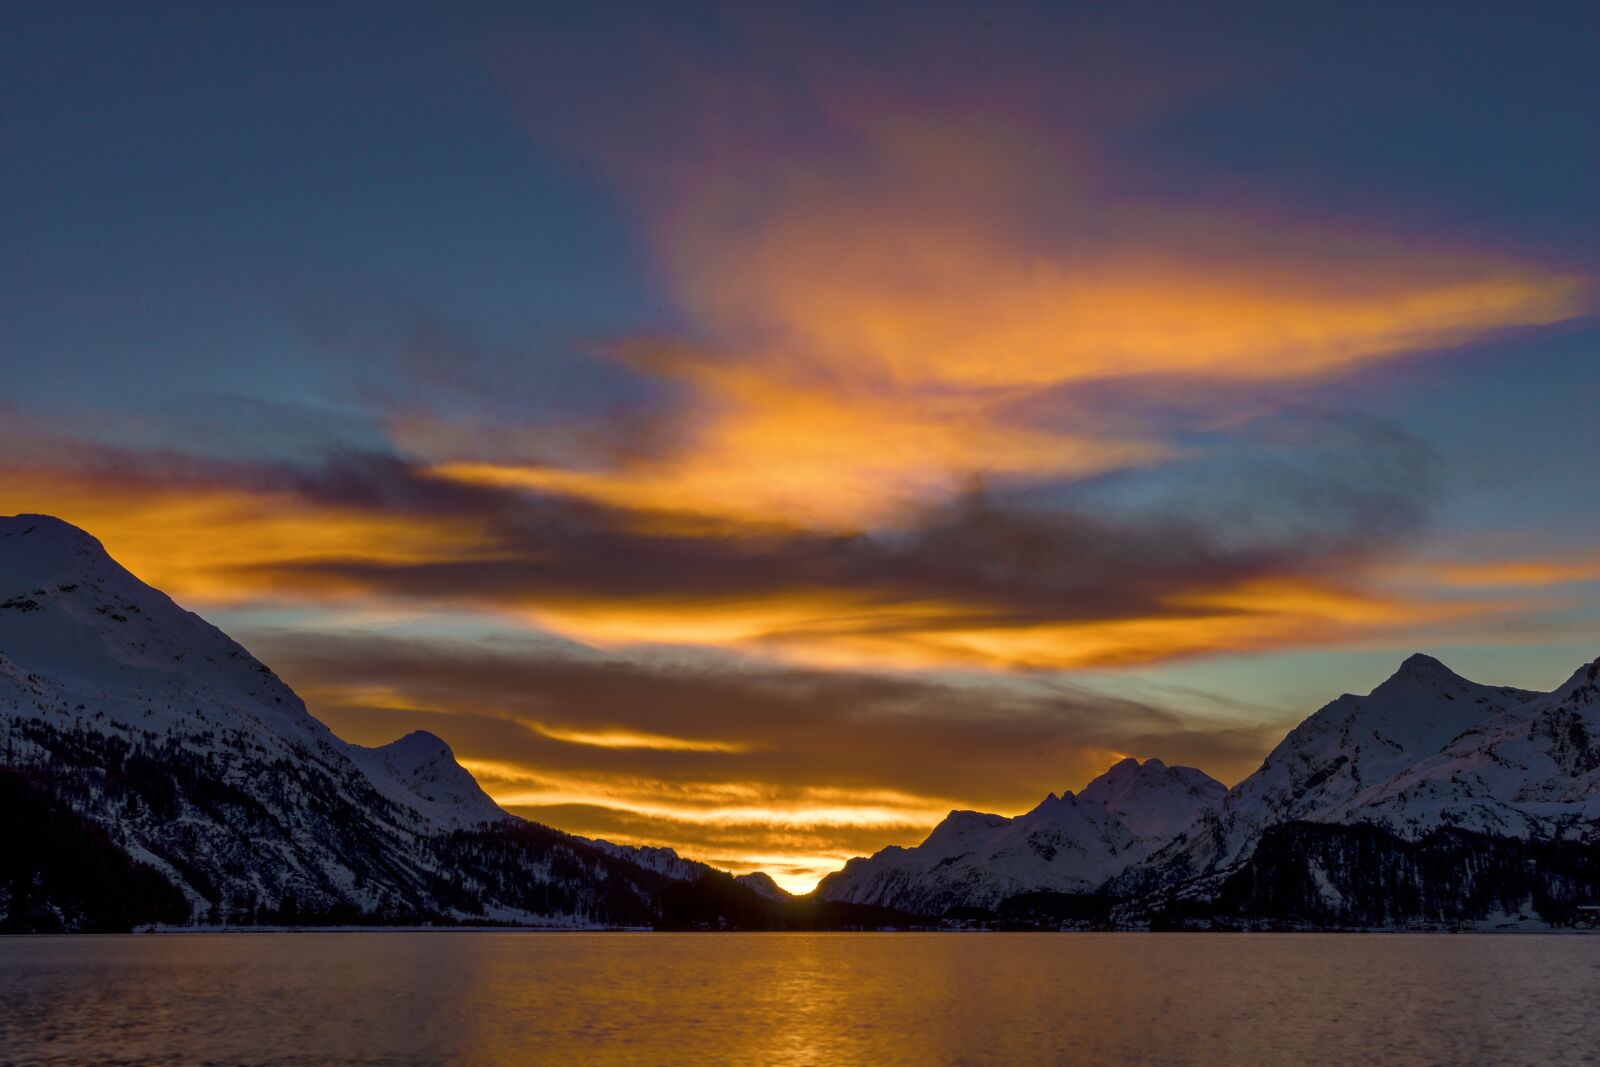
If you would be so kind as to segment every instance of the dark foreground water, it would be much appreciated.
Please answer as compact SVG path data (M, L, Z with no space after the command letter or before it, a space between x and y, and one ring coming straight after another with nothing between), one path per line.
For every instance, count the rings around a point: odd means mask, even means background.
M23 1064L526 1064L1360 1064L1600 1064L1600 938L1582 936L1018 934L652 934L455 932L255 934L0 939L0 1062Z

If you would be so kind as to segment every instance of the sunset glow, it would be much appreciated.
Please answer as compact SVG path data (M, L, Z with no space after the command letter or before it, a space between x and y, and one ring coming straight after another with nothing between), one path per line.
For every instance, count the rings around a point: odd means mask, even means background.
M1250 771L1334 672L1422 647L1518 648L1506 671L1536 677L1600 621L1591 443L1599 265L1563 178L1496 203L1454 169L1406 163L1412 140L1457 134L1435 116L1391 115L1384 93L1309 73L1279 113L1258 57L1175 58L1130 29L1127 70L1086 82L1106 41L1070 38L1071 63L992 26L995 62L969 84L948 85L937 26L907 28L906 59L814 42L801 24L769 37L730 11L706 20L745 44L690 63L638 27L610 26L592 68L574 71L532 13L428 47L439 100L399 94L390 127L319 133L249 165L272 177L265 203L194 192L186 122L243 130L277 90L231 96L162 132L166 162L85 203L68 186L12 193L12 213L56 216L65 242L125 192L141 221L105 238L104 264L51 290L77 294L60 330L7 315L8 380L0 384L0 514L47 512L90 531L133 573L239 636L345 738L371 746L423 727L440 735L506 809L587 837L660 846L802 892L851 856L917 842L953 807L1012 813L1086 782L1125 752L1194 764L1230 782ZM1569 146L1583 136L1493 112L1482 136ZM63 172L93 176L123 157L124 121ZM34 242L16 276L57 270L54 243ZM775 77L753 92L747 50ZM363 74L385 94L402 66Z

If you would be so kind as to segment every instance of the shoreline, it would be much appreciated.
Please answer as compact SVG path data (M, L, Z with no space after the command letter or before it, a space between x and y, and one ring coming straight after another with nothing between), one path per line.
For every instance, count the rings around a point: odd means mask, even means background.
M1511 936L1526 935L1598 936L1600 928L1546 927L1447 929L1345 928L1286 930L1010 930L924 928L864 930L659 930L649 927L525 925L395 926L347 925L341 926L229 926L140 928L125 932L103 933L32 933L0 934L0 939L28 937L53 938L299 934L469 933L574 934L759 935L825 934L839 936L925 934L948 935L1036 935L1175 936L1210 935L1272 936L1377 935L1453 936L1470 935Z

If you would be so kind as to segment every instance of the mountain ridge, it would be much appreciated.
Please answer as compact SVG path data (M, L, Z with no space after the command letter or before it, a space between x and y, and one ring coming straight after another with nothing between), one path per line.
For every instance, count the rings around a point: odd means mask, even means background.
M1328 923L1325 895L1361 900L1360 886L1342 885L1311 857L1359 838L1400 865L1415 864L1414 849L1422 845L1467 856L1518 852L1492 841L1543 847L1588 871L1588 856L1600 847L1600 660L1585 665L1551 693L1473 683L1428 654L1416 653L1367 695L1343 694L1300 722L1266 757L1259 769L1229 790L1200 773L1189 805L1156 806L1157 822L1124 799L1150 795L1142 787L1174 772L1156 759L1120 761L1077 794L1049 794L1036 808L1015 818L955 811L917 847L885 849L823 879L818 894L916 911L1005 911L1008 901L1077 897L1131 901L1110 924L1138 925L1162 921L1165 910L1202 923L1224 900L1240 900L1239 875L1293 841L1308 851L1300 857L1276 855L1276 875L1298 863L1306 891L1297 898L1314 923ZM1020 826L1033 843L1036 825L1085 812L1085 801L1114 820L1141 828L1130 859L1105 823L1080 827L1065 868L1052 869L1049 860L1021 870L1013 858ZM1554 914L1566 921L1573 915L1571 894L1547 894ZM1352 919L1390 914L1369 902L1351 911ZM1600 897L1600 883L1577 890ZM1471 901L1459 910L1470 921Z
M9 821L0 850L0 929L98 929L132 920L113 898L139 899L149 921L170 922L177 906L194 921L218 924L404 921L782 929L916 923L961 911L1138 929L1169 924L1333 928L1481 922L1522 909L1527 923L1570 924L1583 900L1600 903L1600 658L1548 693L1471 682L1424 653L1411 656L1367 695L1339 695L1292 729L1252 774L1230 789L1196 769L1125 757L1075 793L1063 790L1016 817L955 809L915 847L892 846L850 861L805 897L792 897L760 874L734 877L661 847L593 841L523 820L497 807L438 736L420 730L371 748L339 740L274 673L224 633L119 567L91 535L49 516L0 517L0 744L8 793L31 817ZM111 895L77 892L70 873L92 866L117 880ZM73 851L60 851L33 826L52 826Z

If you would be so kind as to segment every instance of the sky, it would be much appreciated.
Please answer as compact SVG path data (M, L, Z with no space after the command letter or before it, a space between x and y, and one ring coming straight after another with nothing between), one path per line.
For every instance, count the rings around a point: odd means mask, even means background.
M1551 4L313 5L12 3L0 22L0 513L50 512L90 530L133 572L221 626L274 667L340 735L367 745L431 729L509 810L576 833L655 845L802 890L850 856L917 842L952 808L1019 813L1130 755L1192 765L1235 783L1302 717L1343 691L1365 692L1419 649L1482 681L1550 689L1600 651L1600 196L1600 8Z

